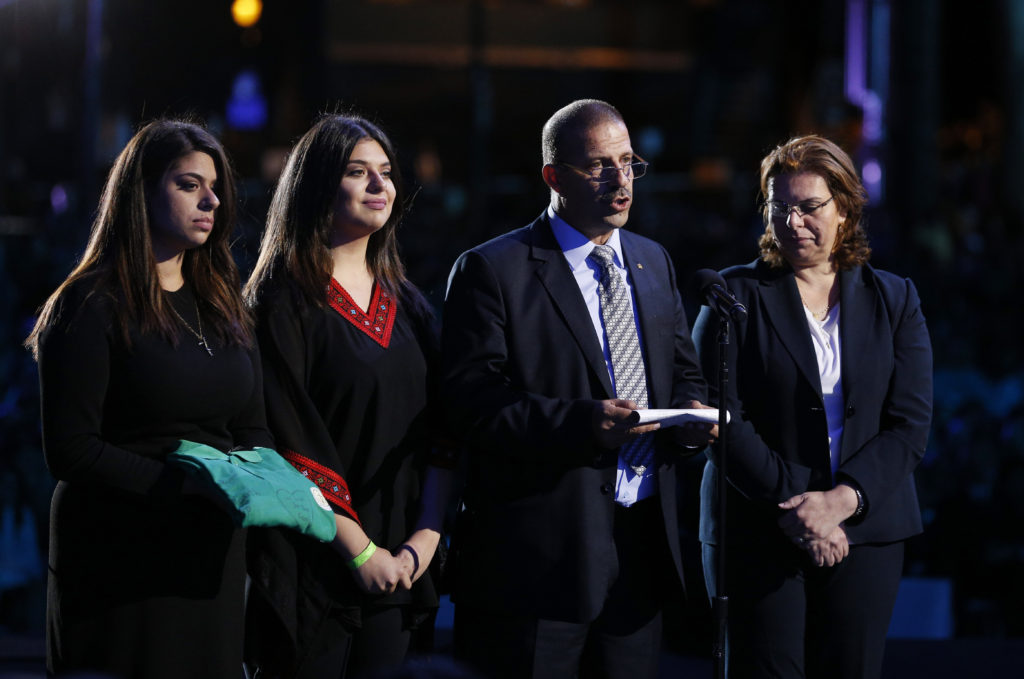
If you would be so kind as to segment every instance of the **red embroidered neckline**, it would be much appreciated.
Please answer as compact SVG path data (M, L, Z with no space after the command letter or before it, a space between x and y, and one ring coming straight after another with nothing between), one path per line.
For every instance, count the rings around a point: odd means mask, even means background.
M388 347L397 312L397 306L393 297L375 282L368 312L364 312L337 281L332 277L327 297L329 305L343 317L383 347Z

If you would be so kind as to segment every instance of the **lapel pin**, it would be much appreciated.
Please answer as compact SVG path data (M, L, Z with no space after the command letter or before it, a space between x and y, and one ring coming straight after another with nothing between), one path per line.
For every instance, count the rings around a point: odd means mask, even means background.
M644 268L642 263L637 263L637 267L638 269L642 269Z

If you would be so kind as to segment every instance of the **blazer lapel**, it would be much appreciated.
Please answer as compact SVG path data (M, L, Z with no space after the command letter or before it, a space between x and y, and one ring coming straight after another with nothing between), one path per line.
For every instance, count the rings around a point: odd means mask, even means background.
M878 301L871 288L865 284L863 267L854 270L840 273L840 322L842 386L845 404L854 403L859 378L863 377L865 370L857 365L868 355L866 349L872 336L878 329L876 316Z
M761 298L766 318L805 378L813 387L821 399L821 380L807 322L794 277L790 271L785 274L772 277L762 281L762 293Z
M604 388L608 398L615 398L607 366L590 315L576 282L546 218L542 217L534 222L531 228L530 258L536 265L535 274L551 298L556 309L574 336L586 361Z

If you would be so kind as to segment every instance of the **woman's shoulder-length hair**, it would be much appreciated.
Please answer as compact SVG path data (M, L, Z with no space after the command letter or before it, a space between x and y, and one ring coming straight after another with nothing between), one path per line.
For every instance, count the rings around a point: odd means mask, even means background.
M825 181L840 211L847 214L840 226L832 254L837 270L850 270L869 261L871 251L863 224L864 208L867 202L867 195L851 157L834 142L817 135L806 135L792 138L773 149L761 160L760 175L760 189L765 230L759 239L760 257L773 268L785 266L785 262L774 235L768 199L771 180L779 175L803 173L817 174Z

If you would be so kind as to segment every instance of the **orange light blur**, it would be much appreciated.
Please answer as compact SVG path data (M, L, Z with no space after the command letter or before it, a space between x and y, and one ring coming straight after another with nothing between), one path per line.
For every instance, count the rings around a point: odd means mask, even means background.
M262 4L261 0L234 0L231 8L232 16L236 24L242 27L247 28L256 24L260 17L262 12Z

